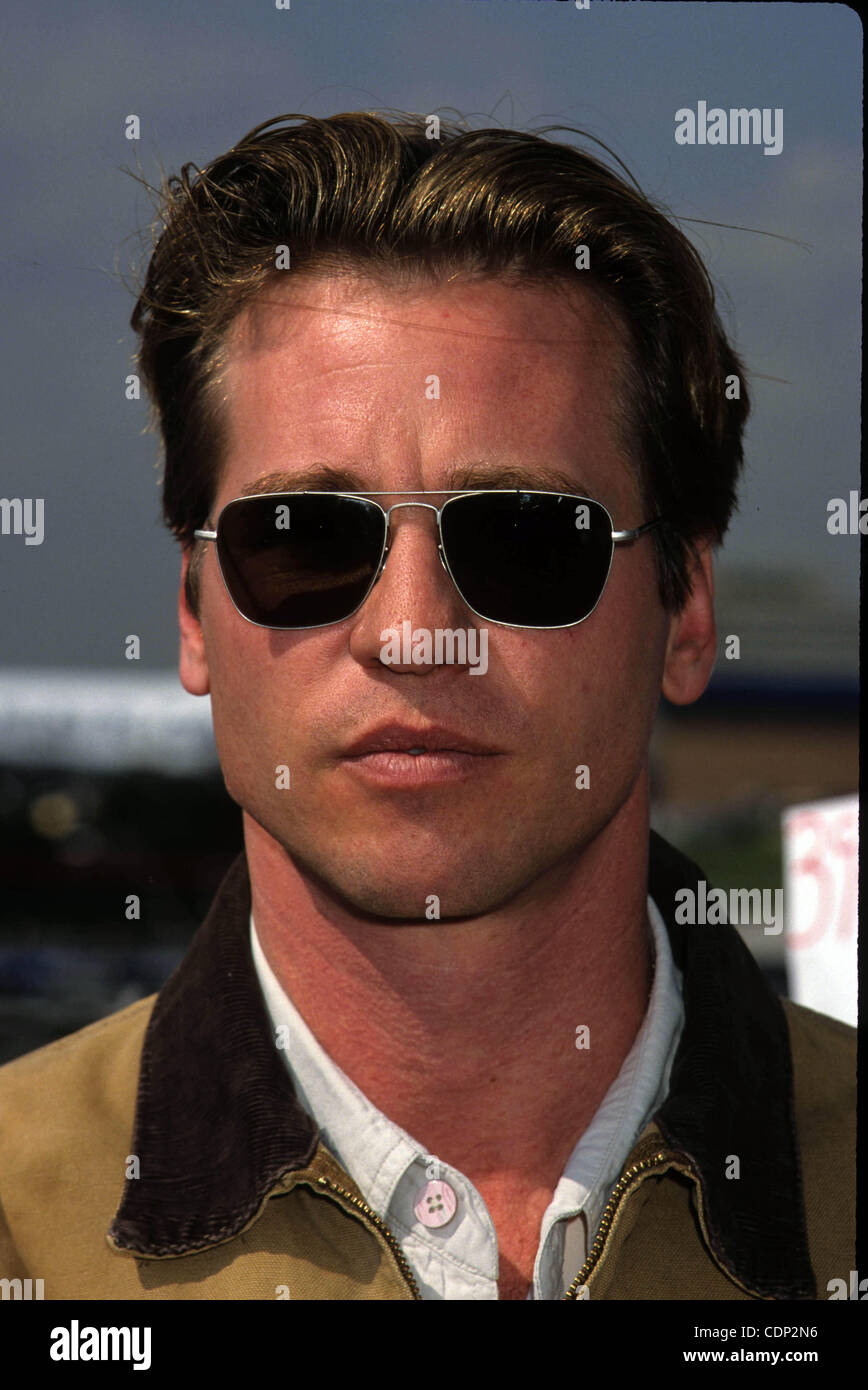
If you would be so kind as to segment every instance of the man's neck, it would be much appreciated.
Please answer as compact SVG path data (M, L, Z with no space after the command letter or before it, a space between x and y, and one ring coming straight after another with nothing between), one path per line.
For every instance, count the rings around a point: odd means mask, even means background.
M494 1203L525 1194L534 1210L553 1188L573 1147L589 1124L632 1045L646 1011L651 985L651 939L647 921L647 804L628 805L578 858L536 881L526 897L483 917L459 922L389 923L362 918L303 873L264 830L245 816L245 835L257 935L273 972L322 1046L373 1104L435 1156L461 1169Z

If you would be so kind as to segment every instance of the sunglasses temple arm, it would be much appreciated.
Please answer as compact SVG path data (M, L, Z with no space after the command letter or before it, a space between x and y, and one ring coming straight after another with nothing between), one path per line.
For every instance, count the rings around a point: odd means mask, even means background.
M658 525L664 518L658 517L634 529L628 530L612 531L611 535L613 543L617 544L630 542L638 538Z
M195 538L203 540L216 540L217 536L217 532L197 529L193 533Z

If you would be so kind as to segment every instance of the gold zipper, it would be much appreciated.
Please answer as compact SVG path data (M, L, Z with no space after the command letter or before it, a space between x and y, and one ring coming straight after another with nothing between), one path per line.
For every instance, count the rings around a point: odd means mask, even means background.
M599 1261L617 1209L626 1194L626 1190L635 1177L663 1162L669 1161L672 1167L692 1180L697 1191L699 1220L708 1252L723 1274L751 1297L758 1298L762 1296L742 1283L730 1270L723 1265L715 1253L710 1238L705 1217L702 1183L692 1165L679 1164L673 1155L662 1151L632 1166L618 1181L605 1208L592 1248L582 1268L564 1295L564 1300L581 1301L576 1299L576 1290L587 1282L588 1277Z
M367 1217L390 1246L400 1269L411 1289L415 1300L422 1301L421 1294L411 1269L398 1243L381 1218L362 1200L325 1177L320 1176L317 1180L318 1185L339 1195Z
M667 1155L661 1151L647 1159L635 1164L623 1174L615 1186L604 1210L592 1247L582 1268L569 1287L564 1296L564 1300L576 1300L576 1290L587 1282L588 1277L599 1261L617 1209L624 1197L628 1187L638 1175L666 1161Z

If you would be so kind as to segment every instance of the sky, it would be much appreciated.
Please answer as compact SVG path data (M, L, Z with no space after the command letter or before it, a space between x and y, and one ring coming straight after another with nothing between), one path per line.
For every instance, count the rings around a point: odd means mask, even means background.
M859 452L862 27L854 10L837 4L618 3L591 0L587 11L553 0L291 0L290 8L212 0L76 0L76 5L13 1L0 18L0 296L2 300L0 498L44 499L44 539L29 546L21 535L0 534L0 647L4 669L50 668L113 672L126 668L125 637L140 636L142 671L168 673L176 661L177 547L159 523L158 440L147 429L147 402L124 399L134 341L128 322L147 244L151 204L130 170L153 182L190 159L200 165L228 148L253 126L285 111L320 116L361 109L459 113L477 126L576 125L605 142L627 165L647 194L667 208L701 251L716 285L723 322L748 365L753 402L740 507L718 564L721 601L737 589L761 606L772 592L809 670L813 630L831 623L844 663L856 668L858 536L828 534L828 502L859 488ZM780 154L765 155L761 146L677 144L675 112L712 106L781 109L783 138ZM140 139L124 138L129 113L140 119Z

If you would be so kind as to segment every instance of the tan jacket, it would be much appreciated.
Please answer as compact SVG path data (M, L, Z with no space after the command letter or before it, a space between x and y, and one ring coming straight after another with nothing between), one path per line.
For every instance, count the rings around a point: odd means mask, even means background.
M160 993L0 1069L0 1282L0 1297L26 1296L26 1279L43 1280L45 1299L416 1299L419 1291L396 1240L319 1139L318 1130L297 1102L286 1067L276 1048L249 951L249 878L243 856L233 866L185 958ZM676 963L684 974L685 1025L666 1100L637 1141L607 1206L599 1233L565 1298L660 1300L825 1299L828 1282L855 1269L855 1029L775 997L733 927L676 925L675 893L701 877L698 868L652 834L649 889L668 927Z

